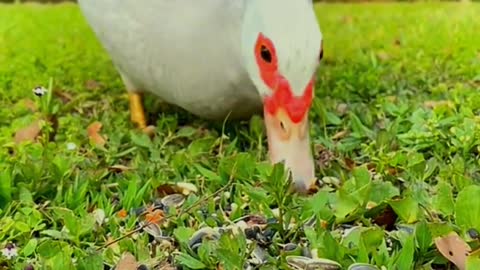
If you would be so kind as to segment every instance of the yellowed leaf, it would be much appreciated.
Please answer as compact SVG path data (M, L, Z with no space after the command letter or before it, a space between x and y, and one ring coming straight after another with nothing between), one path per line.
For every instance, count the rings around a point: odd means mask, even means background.
M424 106L427 108L433 109L440 106L445 106L449 108L453 108L454 106L453 102L452 101L444 100L441 100L437 101L426 101L424 102Z
M102 125L101 123L97 121L89 125L89 126L87 129L88 136L91 141L97 145L101 146L105 145L106 141L104 137L100 134L99 133L102 127Z
M17 144L28 141L35 141L36 138L40 135L41 131L41 127L40 120L36 120L29 125L17 131L14 139Z
M457 266L461 270L465 270L466 259L471 251L470 246L460 237L454 232L450 232L447 236L441 237L437 237L435 240L435 244L439 252L446 258Z
M122 165L113 165L109 167L108 167L111 171L118 172L123 172L128 171L133 169L133 168Z

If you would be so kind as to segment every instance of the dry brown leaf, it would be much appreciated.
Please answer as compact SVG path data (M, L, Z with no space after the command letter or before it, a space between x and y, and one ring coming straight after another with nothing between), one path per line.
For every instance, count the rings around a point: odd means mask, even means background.
M350 172L352 170L356 167L356 165L355 161L347 157L345 157L344 160L345 164L348 170L349 168Z
M36 120L29 125L17 131L14 139L17 144L28 141L35 141L38 136L40 135L41 131L41 129L40 120Z
M117 270L137 270L138 264L135 257L130 253L129 252L125 252L122 256L122 257L118 263L115 268Z
M178 269L170 264L171 263L166 262L162 262L157 266L156 265L155 269L162 270L175 270Z
M454 232L452 232L446 236L442 237L437 237L435 240L435 244L439 252L446 258L457 266L461 270L465 270L466 260L471 250L470 246L460 237Z
M86 80L85 86L87 90L99 90L97 89L101 88L102 84L94 80L88 80L87 82Z
M101 146L105 145L106 141L104 137L100 134L99 133L102 127L102 125L101 123L97 121L89 125L89 126L87 129L88 136L90 140L96 144Z
M56 97L60 99L64 104L69 103L72 99L73 101L73 96L70 94L64 91L59 89L55 89L55 91L53 93Z

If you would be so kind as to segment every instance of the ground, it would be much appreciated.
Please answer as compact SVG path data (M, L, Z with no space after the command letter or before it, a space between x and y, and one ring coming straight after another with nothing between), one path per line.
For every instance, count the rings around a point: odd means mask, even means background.
M404 4L385 3L381 4L321 4L315 6L324 36L324 60L318 73L316 96L310 115L320 189L308 198L287 193L281 167L272 168L266 161L266 146L261 117L242 122L210 123L174 109L164 109L151 97L146 101L150 120L157 124L156 135L153 140L135 130L129 120L128 101L119 76L75 5L0 5L0 250L0 269L22 269L29 264L38 269L103 269L102 263L114 266L126 250L132 253L139 262L151 266L158 263L182 265L191 269L223 267L230 270L242 266L255 245L266 251L264 269L286 269L286 255L299 253L302 246L318 257L339 262L345 269L354 262L363 262L389 269L452 269L453 265L441 253L458 265L464 264L466 247L442 237L453 231L474 250L479 246L480 214L479 162L480 142L480 63L479 4L434 3ZM260 232L250 228L234 237L228 231L218 240L205 241L199 248L188 241L200 227L226 226L246 215L256 215L243 225L262 224ZM166 194L186 193L185 202L156 204L157 210L150 206ZM31 92L38 85L50 91L38 98ZM468 258L467 264L474 265L479 260L476 252ZM140 226L152 224L145 232Z

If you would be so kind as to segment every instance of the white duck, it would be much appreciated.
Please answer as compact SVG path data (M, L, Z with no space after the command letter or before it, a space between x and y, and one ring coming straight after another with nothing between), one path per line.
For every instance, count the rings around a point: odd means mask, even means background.
M130 97L131 118L141 129L146 127L142 97L142 92L153 93L165 102L179 106L196 115L207 119L244 118L263 111L267 134L270 160L274 163L284 161L291 174L297 191L304 192L314 184L314 165L310 145L308 123L308 114L314 94L314 81L316 71L323 54L322 37L311 0L79 0L80 7L97 36L110 55L123 80Z

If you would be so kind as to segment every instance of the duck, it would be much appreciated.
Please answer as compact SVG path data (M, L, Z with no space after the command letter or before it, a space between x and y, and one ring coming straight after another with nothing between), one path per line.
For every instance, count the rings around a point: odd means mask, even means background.
M316 75L323 57L323 37L312 0L78 0L80 10L98 40L107 53L121 78L128 94L130 117L135 126L143 130L148 128L143 101L145 94L151 94L163 102L177 106L198 117L211 120L232 119L247 119L256 114L263 115L269 160L273 164L283 162L295 191L305 193L314 187L316 181L313 154L311 145L309 115L315 95Z

